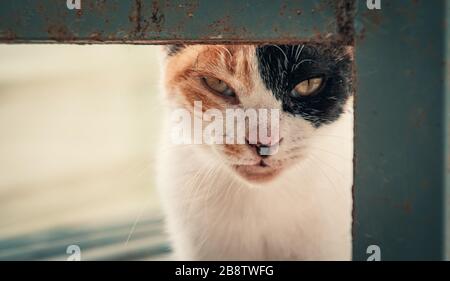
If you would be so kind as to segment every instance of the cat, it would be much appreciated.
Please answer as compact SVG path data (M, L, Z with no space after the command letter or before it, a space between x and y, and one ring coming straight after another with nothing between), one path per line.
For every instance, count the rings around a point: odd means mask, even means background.
M175 259L180 260L350 260L352 248L351 226L352 222L353 138L353 47L322 43L306 43L295 45L174 45L164 47L162 90L167 113L164 118L165 126L159 151L158 188L166 218L166 223ZM180 107L193 114L194 102L202 102L202 110L215 109L224 112L228 109L279 109L278 137L271 136L263 142L236 144L174 144L170 137L174 122L169 114ZM262 153L263 148L269 149L276 146L276 153ZM247 134L259 128L245 129Z

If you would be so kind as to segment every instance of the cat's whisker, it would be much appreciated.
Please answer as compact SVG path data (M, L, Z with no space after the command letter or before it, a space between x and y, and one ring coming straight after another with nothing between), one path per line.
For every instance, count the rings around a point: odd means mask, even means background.
M239 184L235 177L231 177L230 183L226 186L222 192L223 193L224 191L225 195L223 196L216 196L216 200L215 202L211 202L211 204L215 205L220 203L220 201L228 201L228 197L234 196L240 192L242 192L242 188L241 184ZM220 213L218 215L217 213L217 218L211 225L211 227L214 227L218 225L223 222L219 219L226 216L226 214L229 210L229 208L222 208ZM199 247L203 247L205 245L209 238L207 229L205 229L200 237L202 237L201 241L198 243ZM236 188L237 189L232 192L230 191L234 188ZM213 184L217 179L216 177L213 181Z
M353 138L343 137L345 136L334 135L330 135L318 134L314 134L314 137L330 137L334 138L347 140L349 141L353 141Z
M215 184L214 184L217 179L217 169L216 172L213 177L211 181L211 185L207 186L206 189L206 196L205 196L203 212L206 218L209 214L208 211L208 207L207 200L210 198L209 195L210 190L215 187ZM201 238L207 235L204 234L207 234L207 229L204 229L202 234L199 237ZM204 239L206 240L199 243L201 245L207 241L207 239ZM216 200L218 201L219 200L219 196L216 196ZM219 221L219 219L217 219L216 222Z
M284 56L285 60L284 61L284 66L287 67L289 61L288 58L287 54L285 52L280 46L271 44L270 46L277 47L275 48L279 49Z
M198 171L190 182L186 183L186 186L189 186L193 188L190 195L185 197L185 202L194 202L198 200L203 200L204 196L201 196L197 197L197 194L200 189L202 185L201 184L207 177L211 170L215 169L216 168L212 165L208 165L204 166L206 167L205 169L201 169ZM187 209L189 213L190 208L188 207ZM212 164L213 160L209 163ZM197 180L201 180L198 183ZM190 205L192 204L187 204Z
M151 198L150 198L146 200L140 208L140 209L132 226L126 240L125 245L129 245L128 244L134 232L136 227L144 212L150 205ZM147 163L142 169L139 173L135 178L139 178L144 175L145 175L145 170L146 172L149 168L151 164L152 163Z
M204 201L203 215L208 216L208 205L206 204L208 199L210 199L209 192L214 185L215 187L214 182L216 181L217 177L217 172L218 168L217 167L212 171L212 175L213 179L211 180L212 184L206 187L207 192L205 196L201 197ZM199 236L200 241L197 242L198 247L201 248L205 245L208 240L207 231L206 227ZM217 223L221 222L218 220L216 220L216 224ZM217 200L219 199L218 197Z
M316 162L314 158L311 157L307 158L315 164L314 167L318 169L318 170L325 178L329 183L331 187L332 187L334 192L339 196L343 198L343 195L341 191L340 193L336 187L335 183L331 180L327 173L323 170L318 162Z
M321 165L322 164L334 170L338 176L339 175L344 181L346 178L342 172L340 171L335 167L331 165L325 161L320 159L318 156L312 153L309 153L309 157L311 157L317 161L319 161Z
M302 44L300 48L300 45L297 45L297 48L295 57L295 61L298 61L305 46L303 43L303 46Z
M309 59L305 59L301 61L292 66L292 71L296 70L300 65L306 62L315 62L315 60Z
M337 194L342 198L344 199L344 195L342 190L338 188L337 187L335 182L331 179L329 175L320 165L320 162L319 165L317 167L322 174L326 177L328 181L332 186L336 194ZM310 158L313 162L318 163L316 158Z
M324 152L329 154L332 155L333 155L340 158L344 160L348 160L353 161L353 158L350 158L346 157L343 155L330 151L329 151L325 149L312 146L308 145L307 148L310 149L316 149L318 151Z
M136 228L136 227L144 212L148 207L150 205L149 202L146 202L146 203L142 205L139 212L138 213L132 226L125 242L125 246L127 246ZM149 201L151 200L146 200Z
M201 169L198 173L197 171L196 176L193 181L190 182L185 185L189 186L193 186L194 185L195 194L191 194L194 196L189 196L185 199L190 200L202 200L207 197L205 196L207 195L199 196L197 198L197 191L200 189L197 187L201 187L203 183L203 181L207 179L211 173L214 174L216 169L219 169L219 166L214 164L217 164L216 161L210 161L209 163L205 163L206 165L205 164L206 169ZM201 174L203 176L200 178ZM199 180L201 181L196 181Z

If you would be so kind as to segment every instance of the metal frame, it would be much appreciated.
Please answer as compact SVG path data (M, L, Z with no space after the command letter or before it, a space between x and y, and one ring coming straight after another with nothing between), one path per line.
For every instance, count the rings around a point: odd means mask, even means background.
M355 260L367 260L367 248L372 244L381 248L381 260L438 260L448 258L450 251L448 240L450 211L446 207L450 202L449 182L450 164L449 148L450 100L447 96L450 86L447 82L447 59L450 49L448 43L450 22L445 21L449 13L449 1L382 0L382 10L368 10L365 1L358 1L355 8L352 0L331 1L327 0L294 0L274 1L269 0L223 1L200 0L196 1L104 0L82 0L82 10L68 10L64 0L13 0L0 2L0 43L78 43L99 44L108 43L153 44L187 42L193 43L268 42L294 43L300 41L339 41L343 44L353 44L356 38L356 101L355 130L354 245L353 254Z
M355 177L354 258L360 260L367 257L366 250L369 245L380 246L382 260L440 260L445 258L446 221L445 210L445 183L448 171L446 167L446 118L448 111L445 84L447 78L445 45L447 41L445 23L447 1L396 1L384 1L382 9L370 11L360 1L354 26L358 30L356 48L357 76L358 82L355 119Z
M179 0L81 0L81 9L68 10L65 0L17 0L13 1L1 1L0 6L0 41L15 43L44 42L75 43L114 43L151 44L185 42L199 43L210 42L254 42L281 41L288 42L302 40L322 40L337 39L339 22L344 18L335 16L335 1L325 0L305 0L301 1L289 0L277 1L263 0L231 1Z

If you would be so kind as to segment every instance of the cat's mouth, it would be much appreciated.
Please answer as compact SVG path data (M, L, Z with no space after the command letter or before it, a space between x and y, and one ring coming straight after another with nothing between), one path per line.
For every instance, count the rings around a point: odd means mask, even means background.
M275 167L263 159L261 159L258 163L251 165L233 165L233 167L238 174L245 179L249 181L256 182L266 182L274 179L281 171L281 167Z

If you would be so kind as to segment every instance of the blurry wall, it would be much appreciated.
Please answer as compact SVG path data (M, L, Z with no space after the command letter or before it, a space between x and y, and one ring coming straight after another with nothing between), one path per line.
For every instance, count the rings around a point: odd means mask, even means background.
M159 121L159 52L158 47L146 46L118 46L40 45L0 45L0 237L32 232L55 227L110 223L116 221L128 221L132 223L141 216L158 211L158 202L155 195L153 170L155 145L158 141Z

